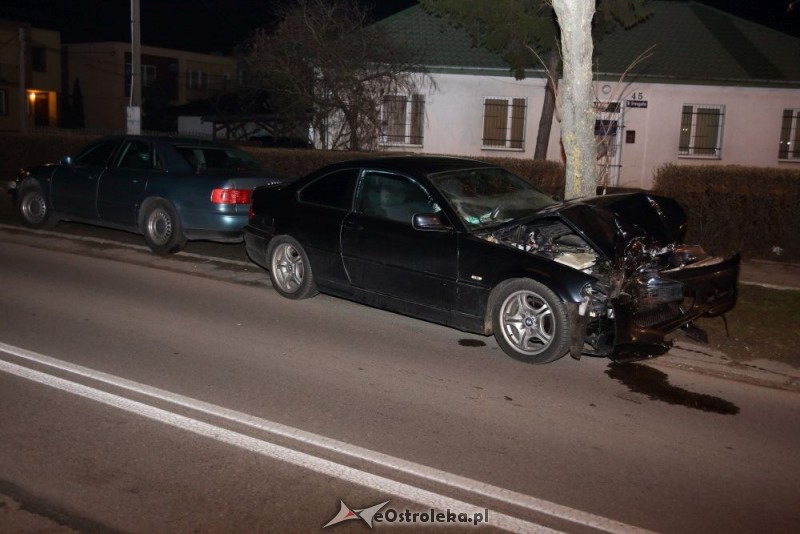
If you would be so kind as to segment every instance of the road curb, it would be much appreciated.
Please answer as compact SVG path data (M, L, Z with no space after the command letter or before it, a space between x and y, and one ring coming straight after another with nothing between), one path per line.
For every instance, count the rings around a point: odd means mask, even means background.
M665 367L686 370L710 376L793 392L800 393L800 369L796 369L786 364L762 359L756 359L746 362L733 361L724 354L702 345L697 345L680 341L665 355L647 361L648 364L658 367Z

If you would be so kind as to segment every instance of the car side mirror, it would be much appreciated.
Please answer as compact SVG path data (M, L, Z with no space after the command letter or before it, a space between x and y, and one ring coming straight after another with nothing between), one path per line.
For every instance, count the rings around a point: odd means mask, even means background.
M418 213L413 215L412 225L416 230L437 231L447 231L452 229L451 225L445 221L442 220L441 214L437 213Z
M60 163L61 164L67 166L72 166L73 162L72 157L68 155L61 158Z

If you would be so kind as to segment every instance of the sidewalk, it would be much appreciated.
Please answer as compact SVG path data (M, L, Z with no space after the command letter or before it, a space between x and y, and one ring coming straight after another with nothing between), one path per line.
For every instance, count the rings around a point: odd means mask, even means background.
M792 264L761 260L747 260L742 263L740 273L740 283L759 285L781 289L800 289L800 264Z
M651 365L684 369L706 374L800 393L800 369L778 362L762 359L753 360L745 363L732 361L723 354L703 345L680 341L665 355L648 361ZM800 290L800 265L758 260L747 260L742 263L740 273L740 284L758 285L781 290Z

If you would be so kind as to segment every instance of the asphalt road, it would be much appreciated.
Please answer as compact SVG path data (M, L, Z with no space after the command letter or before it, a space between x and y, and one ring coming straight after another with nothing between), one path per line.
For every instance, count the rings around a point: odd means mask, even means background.
M382 510L452 510L469 514L488 511L491 528L531 532L542 526L564 531L755 532L797 530L800 519L796 445L800 439L798 395L676 370L658 370L647 365L611 366L603 359L563 360L546 366L528 366L504 357L494 341L324 296L301 302L286 301L271 290L263 272L246 264L241 246L200 244L203 248L165 260L150 255L136 235L63 225L57 231L92 237L91 241L0 228L0 272L3 301L0 325L0 491L34 512L80 531L183 532L304 532L317 530L340 511L340 500L355 510L390 501ZM365 531L367 525L360 518L334 527L336 531ZM214 262L208 254L231 258Z

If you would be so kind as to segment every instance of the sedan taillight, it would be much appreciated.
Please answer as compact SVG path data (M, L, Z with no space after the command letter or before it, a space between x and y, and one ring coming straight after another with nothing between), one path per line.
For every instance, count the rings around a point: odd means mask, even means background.
M239 189L227 189L217 188L212 191L211 198L212 203L217 204L249 204L251 197L251 190Z

